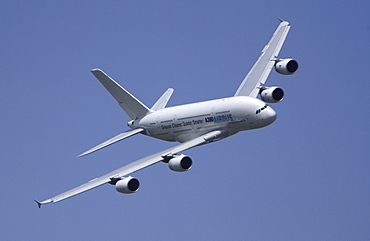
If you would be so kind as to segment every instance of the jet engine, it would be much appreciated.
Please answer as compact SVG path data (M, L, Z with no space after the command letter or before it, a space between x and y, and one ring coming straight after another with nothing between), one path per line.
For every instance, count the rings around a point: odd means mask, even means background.
M276 61L275 68L276 72L277 72L284 75L291 75L295 73L297 71L298 67L298 63L296 60L292 59L282 59L277 62Z
M192 166L192 160L191 158L187 156L182 154L182 155L175 156L168 161L169 168L173 171L180 172L182 172L190 170Z
M283 99L284 95L284 91L279 87L276 86L272 87L265 87L262 89L261 90L260 94L261 98L264 102L271 103L275 103L279 102Z
M128 194L135 193L139 188L140 185L139 180L130 176L129 177L125 177L120 180L116 182L115 187L116 185L116 190L121 193Z

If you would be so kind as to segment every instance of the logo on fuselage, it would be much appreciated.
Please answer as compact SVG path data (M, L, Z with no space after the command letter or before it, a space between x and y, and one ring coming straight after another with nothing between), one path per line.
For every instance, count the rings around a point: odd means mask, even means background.
M219 115L211 117L207 117L205 118L205 122L210 122L219 123L233 121L233 119L232 114L227 114L225 115Z

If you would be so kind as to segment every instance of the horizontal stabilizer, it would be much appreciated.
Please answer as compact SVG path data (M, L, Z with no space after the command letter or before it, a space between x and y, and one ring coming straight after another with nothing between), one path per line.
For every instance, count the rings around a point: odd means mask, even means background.
M81 157L92 153L96 151L106 147L120 141L129 137L137 134L144 131L144 129L140 128L129 131L125 132L124 132L102 143L94 147L79 155L78 157Z
M94 69L90 71L94 74L94 75L116 100L119 104L122 109L128 114L131 119L135 119L146 115L151 110L141 102L134 96L116 82L101 70L99 69Z
M165 108L165 107L167 104L174 91L174 89L172 88L168 88L166 91L157 101L152 107L151 110L155 110L153 111L159 110Z

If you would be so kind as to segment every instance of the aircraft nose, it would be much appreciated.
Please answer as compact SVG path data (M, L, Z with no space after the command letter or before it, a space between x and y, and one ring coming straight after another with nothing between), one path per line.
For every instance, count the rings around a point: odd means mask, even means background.
M259 114L258 113L258 118L259 118L261 123L265 126L272 124L276 119L277 117L277 115L274 109L269 106L266 109Z
M277 116L277 115L274 109L270 107L268 108L267 109L267 117L266 119L269 123L270 124L274 122L276 120Z

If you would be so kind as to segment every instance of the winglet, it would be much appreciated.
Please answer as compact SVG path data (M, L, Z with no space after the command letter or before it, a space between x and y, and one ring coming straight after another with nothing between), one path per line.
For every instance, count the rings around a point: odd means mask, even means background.
M36 200L34 200L38 205L39 208L41 208L42 203Z
M46 200L42 202L40 202L34 199L34 200L37 204L40 209L43 204L47 204L53 202L53 200L51 199Z

